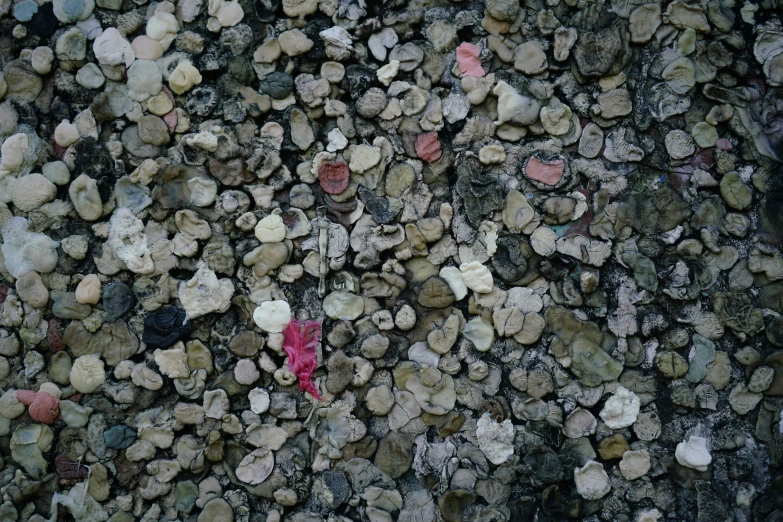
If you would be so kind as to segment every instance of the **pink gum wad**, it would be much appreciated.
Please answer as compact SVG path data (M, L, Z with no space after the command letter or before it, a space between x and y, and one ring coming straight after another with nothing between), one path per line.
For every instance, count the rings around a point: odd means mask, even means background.
M461 72L463 76L468 76L481 77L485 76L485 72L482 67L479 58L480 48L473 44L466 42L464 42L457 47L456 54L456 58Z
M426 162L431 163L439 159L442 154L441 146L436 132L428 132L419 135L416 140L415 146L418 157Z
M166 124L168 129L170 133L174 132L177 126L178 122L178 116L175 108L168 113L161 117ZM169 99L174 103L175 101L173 96L170 90L164 86L162 90Z
M552 186L557 185L563 177L564 169L564 160L558 160L548 163L543 162L532 156L525 167L525 173L530 179Z
M717 148L723 150L727 151L731 151L733 148L733 144L728 140L724 138L722 138L717 140L716 145Z
M59 398L44 392L37 392L26 390L20 390L16 392L17 400L28 407L28 412L33 420L47 424L52 424L59 415Z

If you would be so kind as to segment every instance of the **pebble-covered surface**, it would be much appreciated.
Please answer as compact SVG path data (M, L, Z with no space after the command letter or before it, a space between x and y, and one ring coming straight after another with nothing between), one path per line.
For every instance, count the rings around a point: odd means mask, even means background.
M360 522L545 522L562 520L636 522L778 522L783 520L783 218L783 7L779 0L525 0L0 0L0 521Z

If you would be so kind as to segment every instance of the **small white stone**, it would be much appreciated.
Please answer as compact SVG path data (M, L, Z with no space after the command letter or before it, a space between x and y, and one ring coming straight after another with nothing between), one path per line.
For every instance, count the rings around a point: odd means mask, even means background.
M394 328L394 321L390 310L379 310L372 315L372 322L377 326L379 330L386 331L390 330Z
M394 405L394 395L390 387L384 384L369 389L364 399L370 412L377 416L385 415L389 413Z
M97 354L90 354L81 356L75 360L71 369L70 376L71 385L79 392L84 393L91 393L104 383L105 379L104 364Z
M345 74L345 66L339 62L333 61L327 61L321 64L320 72L321 78L326 79L328 82L333 84L341 82Z
M277 300L275 301L266 301L256 308L253 314L254 321L258 327L267 332L272 333L281 333L291 321L291 310L289 304L285 301Z
M471 108L471 104L468 97L454 93L452 93L443 100L441 106L441 114L449 123L453 124L463 120L466 118ZM482 156L480 154L480 161L484 162L486 158L486 155ZM502 156L505 157L505 152Z
M99 302L101 294L101 282L97 275L93 274L88 274L77 286L75 293L76 302L83 304L96 304Z
M539 313L543 308L543 299L534 293L532 289L525 287L515 287L510 289L509 289L506 302L504 306L507 307L515 307L524 313Z
M446 281L454 294L457 301L458 301L466 297L468 289L463 279L462 274L458 268L454 267L444 267L439 271L439 276Z
M203 406L206 417L214 419L222 419L227 412L230 406L230 404L227 393L221 389L217 389L215 390L208 390L204 392L203 399Z
M391 27L387 27L380 31L370 36L368 42L368 46L371 52L376 59L382 62L385 61L388 50L393 48L397 44L399 39L397 34Z
M298 501L298 496L295 490L288 488L283 488L276 490L273 494L275 501L282 506L294 506Z
M239 384L248 385L252 384L260 378L261 374L253 361L249 359L240 359L237 363L234 369L234 375L236 380Z
M99 20L93 16L91 16L86 19L79 21L74 25L87 35L87 39L91 41L98 37L103 31L103 29Z
M53 183L56 185L67 185L70 181L70 172L66 164L61 161L46 162L42 167L42 174Z
M186 140L187 144L191 146L200 148L209 152L216 152L218 145L218 139L216 135L208 131L203 131L188 137Z
M754 485L746 482L739 485L736 497L736 503L738 506L746 508L751 506L753 498L754 498L756 493L756 489Z
M487 145L481 148L479 152L479 159L484 165L499 164L504 162L506 158L506 153L501 144L492 144L491 145Z
M150 459L155 456L156 449L154 445L148 440L139 439L125 450L126 459L131 462L138 462Z
M575 439L582 437L586 437L595 433L597 425L597 421L593 415L589 410L580 407L573 410L567 417L564 423L562 431L568 438ZM530 387L528 383L528 388Z
M414 327L417 319L415 310L409 305L405 303L398 311L395 316L395 324L400 330L407 331Z
M479 447L487 458L495 465L503 464L514 452L513 444L515 432L514 427L511 421L507 419L500 423L491 418L490 413L484 413L477 423L476 435Z
M46 382L41 384L39 388L39 392L46 393L55 397L59 399L62 395L62 390L55 384L50 382Z
M589 459L583 467L574 469L574 478L576 485L577 491L585 500L597 500L602 498L610 492L611 486L608 475L601 464Z
M81 260L85 258L88 251L89 245L87 239L82 236L76 235L65 237L61 244L64 252L76 260ZM86 278L91 276L87 275Z
M127 266L129 270L139 274L148 274L154 271L154 264L151 258L143 223L126 207L120 207L115 211L110 220L110 228L107 243L117 257L121 259Z
M77 114L73 119L73 124L79 132L80 137L85 138L91 138L97 140L99 137L99 130L98 123L95 119L93 112L88 107ZM96 68L98 67L94 64L91 64ZM83 67L80 71L85 68Z
M694 469L698 471L707 471L708 467L712 463L712 458L707 447L707 439L699 436L690 436L688 440L679 443L676 448L675 453L676 460L683 466Z
M637 514L636 522L657 522L664 516L659 510L655 509L641 511Z
M300 55L310 51L314 44L303 32L298 29L294 29L280 33L278 38L278 42L283 53L291 57Z
M80 136L78 131L75 126L66 120L64 120L55 128L54 135L55 142L61 147L66 148L79 140Z
M90 62L80 68L75 77L77 83L87 89L97 89L103 86L105 82L105 77L98 66L95 64Z
M218 33L223 29L218 19L214 17L208 18L206 26L207 30L213 33Z
M364 298L350 292L337 291L329 294L325 297L322 303L323 309L328 316L333 319L346 320L354 320L361 316L364 311Z
M155 361L162 373L170 378L187 378L190 374L187 363L187 356L185 352L182 348L174 348L166 350L156 349L154 353Z
M123 360L118 363L113 372L114 377L119 380L127 380L132 378L133 371L135 364L130 360Z
M239 464L235 472L237 478L241 481L251 485L257 485L263 482L270 475L274 468L274 454L266 449L260 448L248 454ZM234 517L226 517L229 520ZM230 515L230 506L228 512Z
M675 129L669 132L665 138L665 145L668 153L673 159L678 160L688 157L695 152L695 147L693 139L690 134L682 130Z
M623 455L623 457L619 464L620 471L626 480L634 480L647 474L651 467L651 461L649 453L645 450L639 450L637 451L626 451Z
M179 23L173 14L159 10L148 20L145 30L147 36L152 39L160 41L165 51L176 36L179 29Z
M713 187L718 186L718 183L712 176L709 172L696 168L691 176L691 180L695 182L696 185L703 187Z
M491 324L487 321L480 317L475 317L469 321L468 321L463 331L463 336L474 344L477 350L481 352L486 352L491 348L494 341L494 330Z
M89 420L89 417L94 408L82 406L70 400L60 401L60 412L65 423L69 428L82 428L86 426Z
M52 64L54 57L54 52L50 47L40 46L33 50L31 57L31 64L33 68L38 74L43 75L48 74L51 70Z
M217 193L217 184L214 180L198 177L196 177L191 179L187 182L190 193L190 203L195 206L204 208L211 205L215 201Z
M318 8L318 2L315 0L287 0L282 2L283 8L283 12L290 18L303 17L315 13Z
M492 291L494 281L491 273L488 268L478 261L473 261L469 263L462 263L460 266L460 271L464 282L467 287L477 293L488 293Z
M228 308L234 292L233 282L229 278L218 279L215 273L204 263L190 280L180 282L178 296L187 315L191 319L199 317L214 312L224 313Z
M369 359L377 359L384 356L390 344L389 338L380 334L376 334L368 337L362 342L360 350L363 356Z
M134 365L131 376L132 383L138 386L153 391L160 390L163 386L163 377L143 363L139 363Z
M97 183L95 179L83 173L71 182L68 192L74 208L81 218L87 221L95 221L102 216L104 209ZM111 219L113 219L124 208L120 208Z
M161 91L163 74L161 67L157 62L149 60L135 60L126 72L127 76L128 97L137 102L143 102L152 96L156 95Z
M513 87L504 81L500 80L496 85L492 91L498 97L497 112L498 118L495 122L496 125L501 125L507 122L512 121L520 125L530 125L534 123L539 119L540 103L533 99L522 95Z
M9 187L12 202L20 211L29 212L38 208L44 204L55 199L57 191L56 186L42 174L34 173L15 180Z
M641 401L637 395L623 387L619 386L613 395L606 402L600 414L606 425L612 429L621 429L632 425L636 420L639 414Z
M349 167L352 172L358 173L362 173L368 170L378 164L381 158L381 152L380 148L362 144L352 148Z
M530 237L530 245L537 254L547 257L553 254L556 249L556 243L558 236L555 231L548 227L540 226L534 230Z
M113 27L108 27L101 35L96 38L93 44L93 51L98 62L107 66L114 66L122 64L126 67L130 67L135 59L135 54L130 44L117 29Z
M169 85L172 91L178 94L183 94L202 81L202 77L198 69L193 66L191 62L183 59L169 75Z
M389 63L380 68L376 71L376 75L379 81L385 86L389 86L398 73L399 71L400 62L397 60L391 60Z
M241 22L244 16L244 11L237 1L229 1L224 4L218 12L216 17L222 27L232 27Z
M7 175L21 168L24 164L30 145L29 139L27 135L23 133L18 133L9 137L4 140L0 149L0 156L2 156L2 162L0 162L0 179L2 179Z
M319 36L324 40L327 45L330 45L340 47L347 49L352 49L352 38L349 32L343 28L338 26L334 26L319 32Z
M348 145L348 141L339 128L336 127L328 133L327 137L329 141L326 148L330 152L334 152L345 149Z
M146 35L140 35L133 39L131 46L138 59L155 60L159 59L163 54L164 50L163 47L159 41L149 37Z
M43 233L27 231L30 225L26 218L16 216L8 220L0 230L3 240L0 248L5 259L5 268L13 277L18 278L24 275L27 271L34 270L40 273L49 273L57 266L58 256L56 249L60 244ZM8 315L14 313L9 311L9 306L6 302L4 313L6 317L5 321L9 320ZM20 324L22 321L21 316L17 322L11 318L11 324Z
M284 241L286 230L285 225L281 217L276 214L270 214L262 219L256 224L255 233L257 239L263 243L270 243Z
M256 414L262 414L269 410L270 400L269 394L266 390L259 388L254 388L249 392L248 399L249 397L251 411Z
M408 349L408 359L417 363L433 367L437 367L440 359L440 355L431 350L425 342L416 342Z

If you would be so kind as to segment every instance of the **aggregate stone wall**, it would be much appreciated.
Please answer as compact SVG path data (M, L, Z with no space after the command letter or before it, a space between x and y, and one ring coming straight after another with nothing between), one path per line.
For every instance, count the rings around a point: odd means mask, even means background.
M779 0L611 1L576 0L0 0L0 521L437 522L617 521L775 522L783 520L783 177L783 24Z

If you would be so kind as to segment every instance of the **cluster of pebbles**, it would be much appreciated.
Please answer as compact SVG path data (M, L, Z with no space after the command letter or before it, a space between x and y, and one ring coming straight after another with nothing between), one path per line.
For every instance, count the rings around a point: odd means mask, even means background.
M525 0L1 0L0 7L0 512L1 521L376 522L655 521L770 522L783 520L783 233L783 19L779 0Z

